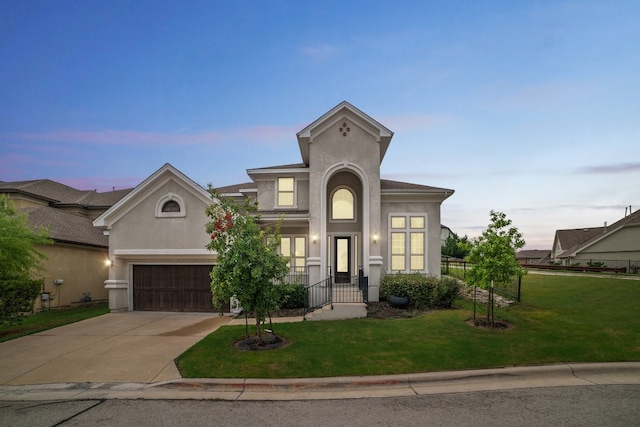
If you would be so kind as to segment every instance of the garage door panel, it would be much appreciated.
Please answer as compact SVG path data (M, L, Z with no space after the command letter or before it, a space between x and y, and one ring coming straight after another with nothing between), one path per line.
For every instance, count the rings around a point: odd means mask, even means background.
M133 288L134 310L149 311L157 311L216 312L211 300L210 283L210 277L211 265L133 265ZM227 303L224 310L229 311Z

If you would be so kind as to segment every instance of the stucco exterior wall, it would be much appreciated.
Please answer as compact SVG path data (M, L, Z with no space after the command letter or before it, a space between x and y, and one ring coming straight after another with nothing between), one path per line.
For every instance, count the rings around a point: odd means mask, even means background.
M165 250L176 249L204 249L210 240L205 232L205 226L208 221L205 211L206 205L200 200L174 181L169 181L150 194L122 218L114 224L109 232L110 239L109 243L110 248L123 249L161 249ZM170 193L176 194L184 200L185 217L156 217L156 206L161 198Z
M75 245L68 245L56 243L52 246L37 247L37 249L45 254L48 258L44 263L45 270L44 277L44 291L52 294L53 300L45 306L49 308L66 307L80 302L84 292L90 292L92 301L108 300L108 293L103 285L109 274L109 268L105 262L109 256L106 248L94 248ZM53 283L57 278L65 281L60 286ZM35 306L36 310L42 308L42 303L38 299Z

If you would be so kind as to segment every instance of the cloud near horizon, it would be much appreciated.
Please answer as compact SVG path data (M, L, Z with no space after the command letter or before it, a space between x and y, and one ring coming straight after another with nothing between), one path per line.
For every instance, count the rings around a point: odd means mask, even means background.
M607 165L593 166L584 167L576 169L574 173L579 174L608 174L629 173L640 172L640 162L630 162L626 163L623 163Z

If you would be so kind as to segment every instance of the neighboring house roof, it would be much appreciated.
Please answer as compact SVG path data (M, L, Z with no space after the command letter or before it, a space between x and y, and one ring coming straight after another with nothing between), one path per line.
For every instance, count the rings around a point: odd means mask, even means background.
M588 228L564 230L556 230L556 246L559 241L561 250L554 253L554 257L571 257L576 255L576 253L585 249L604 238L609 236L625 227L634 226L640 226L640 209L628 215L620 220L609 226L603 227Z
M40 206L38 207L26 208L23 210L28 216L29 224L34 231L46 226L49 230L49 237L58 242L79 244L91 246L108 248L108 237L103 234L99 229L93 227L92 220L86 217L67 212L62 210L46 206Z
M369 116L346 101L343 101L299 132L297 134L297 138L304 165L309 165L309 157L310 153L309 146L317 135L321 134L347 117L359 125L364 130L370 133L380 144L380 161L381 163L393 136L393 132Z
M91 207L108 208L132 190L128 189L116 190L108 192L98 192L94 190L79 190L58 182L47 179L7 182L0 182L0 193L15 193L27 195L43 200L52 205L75 205L85 207Z
M550 250L521 250L516 253L516 259L520 260L524 260L530 264L534 264L538 263L539 264L548 262L550 258L551 252Z

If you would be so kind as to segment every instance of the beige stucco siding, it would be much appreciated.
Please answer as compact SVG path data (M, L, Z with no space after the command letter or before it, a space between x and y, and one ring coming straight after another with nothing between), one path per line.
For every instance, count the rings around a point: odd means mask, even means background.
M105 300L109 297L103 282L108 278L109 268L105 263L109 254L106 248L94 248L82 246L56 243L52 246L38 247L38 250L46 255L47 259L44 263L45 268L44 283L44 291L49 292L54 296L49 307L62 307L80 302L84 292L90 292L92 301ZM63 279L63 285L56 285L52 282L57 279ZM41 304L37 300L36 309L41 308Z
M110 247L121 250L132 249L203 249L209 241L205 228L208 218L205 212L206 204L174 181L169 181L150 194L123 217L113 225L110 231ZM156 217L156 207L159 200L169 193L174 193L182 198L186 215L182 217Z

